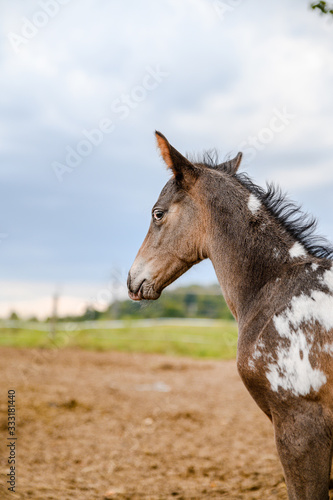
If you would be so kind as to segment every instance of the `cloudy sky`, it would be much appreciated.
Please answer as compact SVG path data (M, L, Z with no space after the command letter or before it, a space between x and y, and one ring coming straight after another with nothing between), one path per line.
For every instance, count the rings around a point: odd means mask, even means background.
M102 307L110 299L123 294L126 275L148 227L151 208L168 176L157 153L153 130L161 130L180 151L192 153L216 146L222 158L242 150L245 154L244 168L262 186L266 179L277 182L320 220L319 231L333 240L332 202L333 182L333 152L332 129L333 103L333 26L329 20L310 10L306 0L282 0L271 2L256 0L162 0L158 2L105 0L11 0L0 16L0 117L1 193L0 242L1 270L0 316L13 309L26 314L48 314L50 307L50 297L56 289L61 295L61 311L79 311L83 305L92 302ZM189 271L178 283L210 283L216 281L210 262L205 262Z

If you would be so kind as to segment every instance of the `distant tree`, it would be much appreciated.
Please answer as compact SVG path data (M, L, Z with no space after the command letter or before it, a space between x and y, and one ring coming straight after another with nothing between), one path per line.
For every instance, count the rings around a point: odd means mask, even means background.
M176 299L178 298L165 294L162 315L164 317L172 318L179 317L184 317L186 314L183 302Z
M14 311L9 315L9 319L12 320L18 320L20 319L16 312Z
M184 299L184 301L186 309L186 315L190 317L195 316L197 313L198 305L197 296L193 293L186 293Z
M329 14L333 15L333 4L329 4L325 1L320 1L318 2L312 2L310 5L310 7L314 10L318 9L321 13L322 14Z
M98 320L100 317L102 313L101 312L96 310L92 307L90 307L90 306L86 308L86 310L83 315L78 318L78 320L85 321L91 321Z

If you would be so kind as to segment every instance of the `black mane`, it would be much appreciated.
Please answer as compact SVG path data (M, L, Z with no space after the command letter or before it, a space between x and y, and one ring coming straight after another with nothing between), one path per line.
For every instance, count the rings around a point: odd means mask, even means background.
M266 208L279 222L285 229L290 234L303 245L306 250L312 255L319 258L327 258L332 259L333 255L333 247L326 238L316 234L317 222L316 218L302 210L301 206L289 199L288 195L282 192L281 188L271 183L266 183L266 189L256 185L252 181L246 173L240 173L233 176L245 187L259 199Z
M231 170L231 164L229 161L219 164L217 150L212 150L204 153L200 160L195 162L213 169L218 169L232 176L240 182L243 186L257 197L266 208L271 215L279 222L290 235L301 243L307 251L314 257L332 259L333 257L333 246L326 238L316 234L317 222L316 218L303 211L301 206L289 199L288 195L282 192L281 188L271 183L266 183L266 189L256 185L245 172L233 174Z

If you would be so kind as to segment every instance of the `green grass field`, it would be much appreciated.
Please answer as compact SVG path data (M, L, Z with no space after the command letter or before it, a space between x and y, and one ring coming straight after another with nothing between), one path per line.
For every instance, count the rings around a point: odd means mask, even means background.
M56 348L77 347L95 350L115 350L131 352L145 352L189 356L197 358L208 358L231 359L236 357L237 335L237 326L235 322L222 320L212 326L182 326L158 325L143 327L136 327L134 323L129 323L123 328L101 329L80 329L80 324L63 325L59 322L56 336L52 339L47 332L30 329L8 328L0 328L0 346L39 348Z

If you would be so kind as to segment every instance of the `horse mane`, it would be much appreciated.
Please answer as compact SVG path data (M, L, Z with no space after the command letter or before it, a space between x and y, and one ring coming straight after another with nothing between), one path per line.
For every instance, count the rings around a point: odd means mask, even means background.
M267 210L281 225L291 236L302 244L309 254L315 257L320 258L333 259L333 245L324 237L316 234L317 224L317 219L311 215L303 211L301 206L290 199L287 193L282 192L281 188L273 183L266 183L266 188L260 187L254 183L247 173L243 172L239 173L233 173L230 160L219 164L218 158L218 154L216 150L209 150L204 153L200 159L196 159L196 163L200 164L212 169L217 169L233 177L249 191L257 197Z

